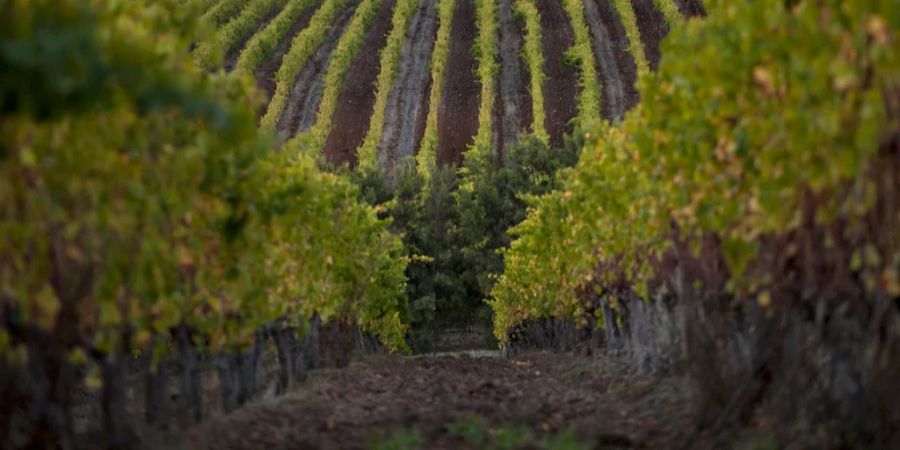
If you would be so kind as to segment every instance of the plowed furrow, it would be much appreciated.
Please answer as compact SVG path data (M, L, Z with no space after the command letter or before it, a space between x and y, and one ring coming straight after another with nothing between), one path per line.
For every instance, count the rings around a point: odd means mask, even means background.
M286 108L282 115L277 128L279 136L283 141L289 139L298 133L309 129L314 123L324 87L324 77L332 54L344 30L349 23L358 1L349 3L332 26L324 42L306 64L296 80L291 90Z
M602 19L600 9L595 0L587 0L585 4L585 16L592 34L593 42L593 48L601 80L601 84L603 92L601 105L604 117L614 122L620 120L630 106L626 98L626 85L623 74L624 69L619 66L619 61L616 57L613 46L612 34Z
M434 41L437 28L437 2L430 0L422 0L419 9L413 17L409 26L400 58L398 73L390 93L385 114L384 126L378 153L381 165L388 172L398 161L414 155L423 131L430 83L429 63L434 45Z
M644 46L645 54L651 70L657 70L661 56L660 49L660 44L662 40L668 32L668 28L663 15L655 6L652 0L632 0L632 3L640 35Z
M541 14L542 33L545 61L545 98L546 126L552 147L560 147L563 142L563 136L573 131L572 120L577 115L578 71L566 62L566 52L574 43L574 34L568 17L559 0L538 0L536 3Z
M334 126L326 141L324 152L327 162L337 165L355 164L357 160L356 150L361 144L367 131L375 100L375 90L374 86L379 70L379 52L384 47L391 25L391 16L397 0L386 0L381 6L375 21L367 33L363 44L357 53L346 74L333 116Z
M462 161L463 155L471 144L478 129L478 114L480 98L480 86L476 73L477 62L471 52L476 34L476 11L474 0L458 0L453 18L450 47L446 77L441 105L438 111L438 144L437 159L439 163L459 165Z
M499 97L497 104L498 111L495 117L495 146L501 155L505 154L504 148L514 142L521 133L527 132L532 119L532 104L528 88L529 82L527 69L520 55L522 51L523 42L521 25L514 15L513 8L514 0L500 0L500 37L499 41L500 51Z
M275 91L275 76L284 56L288 51L293 40L309 23L310 19L316 11L318 4L314 4L306 9L295 22L291 28L286 34L273 53L255 72L255 78L257 81L257 86L266 93L268 98L271 98ZM261 112L265 114L265 106Z

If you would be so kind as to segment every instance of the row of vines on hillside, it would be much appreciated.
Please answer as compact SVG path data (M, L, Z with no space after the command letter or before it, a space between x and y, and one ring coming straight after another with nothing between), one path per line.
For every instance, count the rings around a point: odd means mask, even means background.
M591 34L584 17L584 6L581 0L564 0L563 5L571 21L575 41L574 45L569 51L569 57L576 61L580 73L579 78L580 92L578 98L578 112L577 121L579 125L586 125L596 120L600 115L601 92L592 44Z
M429 95L428 111L424 133L416 159L419 170L426 182L430 179L431 173L437 165L436 155L438 142L437 132L438 128L438 109L441 103L452 29L452 20L456 5L456 0L441 0L438 9L438 18L439 24L431 62L431 89Z
M248 2L250 0L222 0L210 8L203 14L203 18L214 25L221 25L225 23L241 11Z
M680 12L677 5L674 0L654 0L654 4L658 10L662 13L670 29L673 28L682 22L684 18Z
M524 20L524 33L523 56L530 75L530 91L532 102L533 121L531 129L534 136L545 145L549 145L549 136L546 130L546 113L544 108L543 87L546 76L544 70L544 62L540 13L533 0L517 0L514 6L517 14Z
M47 63L37 66L10 53L1 53L0 96L8 101L0 116L0 256L0 369L10 376L0 388L2 404L29 410L17 433L37 448L68 447L74 403L93 367L99 367L109 446L128 447L122 428L125 414L123 375L138 356L150 366L170 356L180 361L187 384L198 383L194 368L203 354L237 354L257 341L261 333L279 326L295 334L313 320L347 323L379 336L388 348L404 350L406 325L402 321L406 263L401 243L371 207L358 202L358 188L343 177L318 170L317 161L293 147L274 153L274 138L255 127L257 100L250 77L207 73L195 65L189 49L197 37L198 3L184 5L177 0L100 4L86 0L63 0L49 4L16 0L0 5L0 47L38 48L50 40L63 51L40 54ZM197 401L196 391L182 390L179 402ZM79 77L86 66L96 78Z
M312 17L307 27L300 32L292 41L290 48L284 56L275 78L275 92L260 123L262 128L268 130L275 130L287 104L288 98L295 81L309 59L316 51L325 38L332 24L344 7L348 4L349 0L324 0L320 7Z
M312 7L321 2L321 0L290 0L281 11L264 29L252 36L240 53L234 70L247 74L251 74L271 56L293 25L307 9Z
M631 0L613 0L613 4L618 14L620 20L624 28L628 42L628 48L635 61L639 75L649 71L649 66L634 11Z
M497 38L498 25L497 4L495 0L476 0L476 17L478 34L476 38L473 50L476 56L478 77L481 85L480 102L478 117L478 130L472 148L467 152L466 159L476 158L481 159L490 158L493 145L493 110L496 99L496 76L499 70Z
M378 147L384 126L384 118L388 100L398 69L401 51L405 41L409 24L419 5L419 0L398 0L394 10L391 23L392 27L384 48L380 52L380 69L376 82L376 88L375 101L368 129L364 139L357 151L360 169L364 170L377 166L378 156Z
M338 43L332 57L326 74L324 91L315 122L307 136L297 136L302 143L301 147L312 153L317 155L321 154L329 134L333 128L333 116L337 106L338 96L343 85L345 76L365 37L368 29L377 15L378 11L384 0L364 0L359 6L350 24Z
M210 68L216 64L220 53L227 53L237 44L255 33L263 20L272 12L283 7L287 0L251 0L239 15L217 30L212 40L200 44L195 51L196 58L203 67Z

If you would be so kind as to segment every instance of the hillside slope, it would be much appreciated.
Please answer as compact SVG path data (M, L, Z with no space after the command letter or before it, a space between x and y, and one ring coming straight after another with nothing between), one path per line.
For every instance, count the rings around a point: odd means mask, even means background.
M497 92L490 120L494 136L491 150L498 158L522 136L547 131L552 145L561 147L564 135L573 132L579 122L594 120L579 113L579 100L592 88L605 120L616 121L637 103L636 76L641 69L634 62L648 60L652 69L659 63L659 42L668 30L662 5L687 17L703 13L697 0L632 1L590 0L574 3L587 23L577 23L560 2L541 0L501 0L494 9L492 22L497 22L492 53L486 61L493 66L493 79L478 75L483 61L476 40L483 25L478 12L484 3L477 0L440 0L384 1L371 13L362 10L373 2L292 0L267 13L255 26L254 36L230 43L223 51L227 56L224 69L233 69L235 59L257 40L267 42L268 47L249 49L259 61L253 73L268 97L277 96L277 111L267 111L265 122L275 126L284 142L306 133L320 121L328 121L326 134L308 144L333 164L357 166L359 150L365 145L374 151L381 167L391 173L399 160L417 156L428 133L435 133L437 145L433 155L439 162L460 165L479 128L480 91L489 78ZM584 26L590 35L591 60L572 59L576 28ZM523 7L533 7L539 19L540 46L527 53L528 27ZM334 56L335 45L348 33L360 33L362 49ZM318 117L323 88L337 92L336 104L328 109L331 117ZM349 70L325 81L331 58L348 58ZM365 13L373 16L357 29L347 27L353 16ZM436 130L425 127L432 105L437 107ZM440 73L428 70L439 62L435 58L446 58L446 70ZM223 30L247 12L236 10L233 17L220 23ZM583 64L591 65L597 80L584 80ZM437 45L439 27L449 28L448 41ZM381 95L385 97L382 111L373 109ZM400 6L413 10L397 17ZM452 14L438 15L443 8L452 8ZM543 87L535 95L535 79ZM379 83L385 83L386 92L379 93ZM247 2L243 8L251 9L256 2ZM543 118L544 123L534 124L534 117ZM441 46L447 54L433 54Z

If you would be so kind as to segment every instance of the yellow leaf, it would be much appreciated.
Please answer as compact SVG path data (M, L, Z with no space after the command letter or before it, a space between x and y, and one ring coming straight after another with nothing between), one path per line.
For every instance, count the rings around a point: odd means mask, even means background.
M880 45L885 45L888 43L889 37L888 27L883 18L877 15L873 15L868 18L866 25L866 28L871 37Z
M774 92L774 79L770 70L763 66L757 66L753 71L753 80L763 91L767 95L772 95Z
M98 391L102 388L103 384L102 380L95 372L85 377L84 382L86 388L92 391Z
M771 295L768 291L762 291L759 295L757 300L760 307L765 309L770 307L772 302Z

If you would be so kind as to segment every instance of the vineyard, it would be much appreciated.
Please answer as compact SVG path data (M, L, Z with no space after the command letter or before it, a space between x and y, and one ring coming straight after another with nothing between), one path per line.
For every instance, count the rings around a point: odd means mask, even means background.
M900 10L894 0L383 0L0 0L0 405L0 444L9 449L246 448L522 448L900 448L900 111Z

